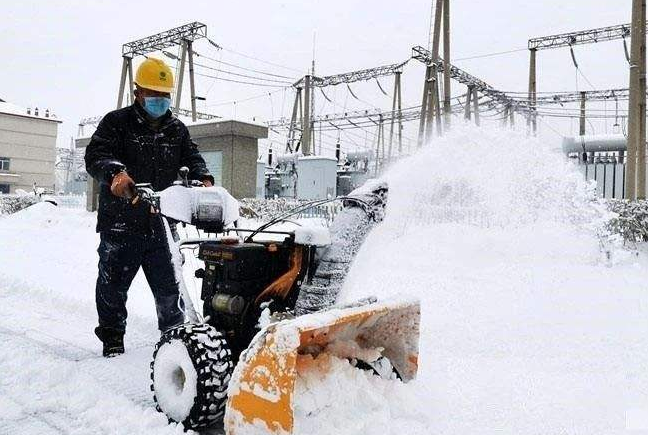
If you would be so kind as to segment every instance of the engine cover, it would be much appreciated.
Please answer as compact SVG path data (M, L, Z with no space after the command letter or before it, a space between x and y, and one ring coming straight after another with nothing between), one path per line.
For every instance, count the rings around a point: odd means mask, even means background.
M255 301L257 296L288 269L292 243L279 242L226 243L219 241L201 243L198 256L205 264L201 293L204 315L210 317L210 324L224 332L235 357L246 347L257 331L256 325L262 309ZM296 289L300 283L296 283L295 289L285 301L273 301L271 311L293 308L297 297Z

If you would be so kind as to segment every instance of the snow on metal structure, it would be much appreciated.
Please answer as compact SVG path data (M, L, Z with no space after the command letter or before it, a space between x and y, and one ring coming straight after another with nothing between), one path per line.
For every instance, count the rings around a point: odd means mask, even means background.
M285 198L306 199L310 200L332 198L336 196L337 184L337 162L336 158L317 156L304 156L299 153L293 153L276 157L276 165L265 173L266 185L265 198Z
M355 189L361 186L369 177L369 163L373 158L373 154L369 151L363 151L359 152L353 152L347 153L344 160L338 169L337 184L337 194L340 196L345 196Z
M277 197L280 198L296 198L297 158L302 155L297 153L276 156L275 162L276 164L271 170L266 173L267 184L266 197L271 198Z

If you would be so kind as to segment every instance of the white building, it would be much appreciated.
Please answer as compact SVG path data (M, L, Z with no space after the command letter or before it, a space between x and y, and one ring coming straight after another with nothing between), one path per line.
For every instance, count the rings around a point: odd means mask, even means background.
M34 185L50 190L54 190L57 129L60 121L50 115L49 110L25 109L0 99L0 193L14 193L17 188L32 192Z

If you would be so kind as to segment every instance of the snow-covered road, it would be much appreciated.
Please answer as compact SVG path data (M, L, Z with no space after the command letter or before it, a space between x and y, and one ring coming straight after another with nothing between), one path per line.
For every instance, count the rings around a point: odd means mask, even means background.
M619 434L648 420L648 257L612 246L612 261L605 260L595 231L604 215L593 203L579 175L558 156L518 133L470 129L457 131L414 157L398 162L385 177L391 186L386 219L367 239L350 274L343 297L348 300L373 294L383 297L414 294L424 303L419 379L407 387L410 400L400 393L392 403L353 415L357 420L321 426L320 434L365 433L379 422L385 434L566 433ZM139 275L129 295L129 320L126 355L109 360L101 359L99 344L91 332L95 325L94 290L97 257L93 215L40 204L0 221L0 434L162 434L183 432L155 411L149 388L149 363L157 334L153 298ZM394 414L377 420L369 411Z

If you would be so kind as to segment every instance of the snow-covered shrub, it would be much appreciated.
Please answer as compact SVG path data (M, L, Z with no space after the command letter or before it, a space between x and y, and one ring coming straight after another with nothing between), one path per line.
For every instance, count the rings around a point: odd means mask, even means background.
M635 242L648 242L648 200L633 201L616 199L611 199L606 201L609 209L617 215L608 221L608 228L611 233L621 235L626 241Z
M288 198L260 199L262 198L248 198L239 200L240 208L239 212L240 216L244 218L255 219L263 222L271 219L302 205L306 204L311 201ZM322 218L331 222L341 207L340 201L308 208L292 217L305 217Z
M39 202L39 198L34 195L20 195L16 196L12 195L0 195L0 215L12 214L36 203Z

